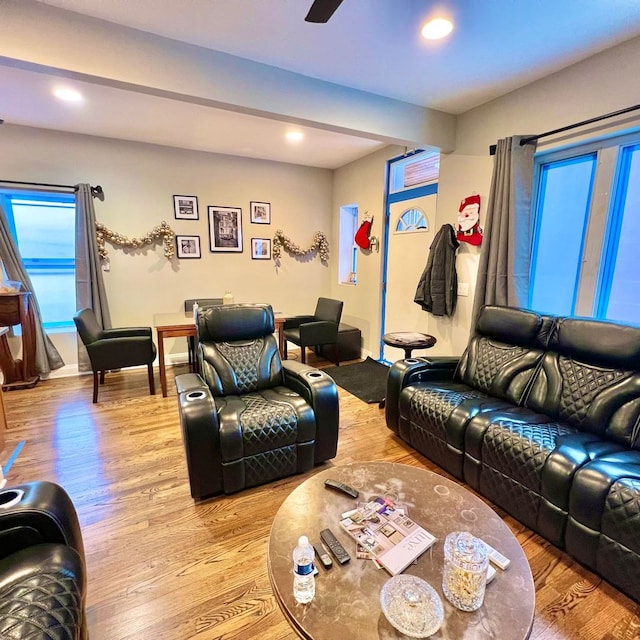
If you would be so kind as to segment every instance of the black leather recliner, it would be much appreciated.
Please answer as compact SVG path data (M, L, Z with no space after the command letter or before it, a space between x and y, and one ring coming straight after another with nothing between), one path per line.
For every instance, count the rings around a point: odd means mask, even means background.
M222 493L231 493L280 478L310 470L315 465L335 457L337 451L339 412L337 388L333 380L324 372L297 362L281 361L274 333L273 311L269 305L226 305L199 310L197 317L199 374L190 373L176 376L180 416L192 497L200 499Z
M319 348L324 345L336 345L338 338L338 332L343 306L342 301L320 297L318 299L314 315L310 316L306 315L292 317L285 320L284 329L284 357L287 358L287 340L299 346L301 351L301 362L306 364L306 347L313 347ZM336 365L339 365L339 350L335 348Z
M87 351L93 372L93 404L98 402L98 374L100 374L100 384L104 384L106 371L141 365L147 365L150 395L155 395L155 387L153 369L153 365L156 355L156 348L152 338L152 332L150 327L130 327L106 329L101 328L92 309L86 308L79 311L74 317L78 333Z
M88 636L85 613L86 578L82 537L75 509L67 493L59 485L48 482L32 482L0 490L0 638L14 639L63 640L86 640Z

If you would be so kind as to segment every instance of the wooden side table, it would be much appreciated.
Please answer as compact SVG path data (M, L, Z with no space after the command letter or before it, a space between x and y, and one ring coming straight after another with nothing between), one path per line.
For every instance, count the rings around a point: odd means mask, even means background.
M405 358L411 358L412 351L416 349L423 349L430 348L436 344L437 340L434 336L427 334L412 332L391 332L383 335L382 340L386 345L403 349L405 353Z
M15 359L12 354L6 333L0 335L0 365L4 376L3 391L35 387L39 379L35 367L35 354L36 350L35 335L35 322L32 308L30 304L31 292L19 292L10 294L0 294L0 325L8 327L17 325L21 325L22 339L22 359Z

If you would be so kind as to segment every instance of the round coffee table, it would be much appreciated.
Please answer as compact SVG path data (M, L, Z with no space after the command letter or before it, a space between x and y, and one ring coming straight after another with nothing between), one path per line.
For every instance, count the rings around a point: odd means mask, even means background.
M405 358L411 358L413 349L425 349L430 348L436 344L437 340L433 335L411 332L393 332L382 335L382 340L386 345L403 349L405 353Z
M481 639L518 640L528 639L533 622L535 597L532 575L522 548L503 520L485 503L465 488L435 473L407 465L371 462L330 468L316 474L301 484L287 497L274 518L268 546L268 572L276 599L283 612L300 637L315 640L360 640L405 638L389 624L381 610L379 599L380 589L391 576L383 569L376 569L371 560L356 559L354 541L339 527L340 514L354 507L355 501L349 497L324 487L324 480L330 477L360 490L359 502L381 496L406 504L411 518L437 538L433 546L403 572L421 577L434 587L443 600L445 618L441 629L431 637L435 640ZM487 587L484 604L474 613L461 612L448 602L442 592L443 543L448 532L464 529L480 537L510 559L510 566L504 571L497 569L497 575ZM334 558L333 567L327 570L319 566L314 600L308 605L297 604L293 597L292 552L299 535L307 535L312 543L319 542L319 531L329 527L352 557L348 563L340 566Z

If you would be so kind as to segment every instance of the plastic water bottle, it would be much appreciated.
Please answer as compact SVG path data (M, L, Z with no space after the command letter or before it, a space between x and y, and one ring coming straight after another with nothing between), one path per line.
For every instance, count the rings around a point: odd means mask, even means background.
M307 536L300 536L296 547L293 552L293 571L294 575L293 588L294 597L297 602L302 604L306 604L312 601L315 595L314 558L314 551L308 540Z

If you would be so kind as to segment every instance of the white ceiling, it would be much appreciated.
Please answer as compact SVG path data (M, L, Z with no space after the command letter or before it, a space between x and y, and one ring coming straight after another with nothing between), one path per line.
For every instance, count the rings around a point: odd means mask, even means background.
M345 0L327 24L311 24L303 21L312 0L85 0L41 0L45 4L285 69L304 75L456 115L640 34L640 1L629 0ZM294 148L281 143L286 123L85 82L76 84L85 93L90 110L83 111L55 103L48 97L56 75L0 65L0 114L7 122L147 142L333 168L340 166L382 145L380 141L307 127L305 143ZM451 16L456 27L446 41L428 43L418 35L421 23L436 14ZM181 130L168 129L162 122L185 122Z

